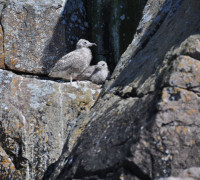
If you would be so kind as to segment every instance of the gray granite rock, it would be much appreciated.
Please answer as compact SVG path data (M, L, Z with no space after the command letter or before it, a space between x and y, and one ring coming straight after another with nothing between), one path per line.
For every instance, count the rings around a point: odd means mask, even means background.
M82 0L71 1L57 0L38 1L24 0L17 1L15 0L10 0L5 6L4 4L1 14L0 35L3 39L5 62L6 67L15 71L38 74L48 74L50 70L59 59L68 52L72 50L79 39L86 36L87 32L88 24L86 21L86 16ZM1 32L1 26L3 29L3 35ZM81 32L76 30L82 28ZM0 45L0 52L1 50L1 43Z
M199 140L200 112L199 108L200 102L199 92L200 28L199 15L200 2L196 0L149 0L144 10L143 15L132 42L122 56L109 82L105 85L97 102L95 102L100 92L99 87L89 82L73 83L57 82L40 76L26 75L18 72L25 72L37 74L46 74L58 58L66 53L66 44L63 46L65 33L71 34L74 29L81 24L74 13L79 12L77 7L80 1L68 1L72 11L64 12L64 16L70 15L75 21L71 29L67 33L64 27L63 17L59 14L64 9L63 1L38 1L33 5L32 1L0 1L0 7L2 16L0 32L3 36L3 46L0 42L1 62L3 69L5 59L5 65L12 70L17 71L18 75L10 71L0 70L0 179L55 179L59 180L70 179L128 179L132 180L141 179L163 179L170 176L178 176L182 170L191 167L199 166L200 160ZM115 57L119 56L119 46L115 46ZM73 45L76 39L71 36L72 44ZM82 13L81 22L86 17ZM112 29L116 29L117 25L113 24ZM81 8L85 5L80 2ZM111 14L115 12L112 8Z
M143 17L141 21L136 34L132 42L122 56L110 80L105 86L100 98L87 116L81 117L81 123L84 130L78 137L74 138L76 142L73 146L69 141L57 163L46 171L45 179L145 179L145 180L166 178L171 175L176 176L184 169L194 166L199 166L200 161L199 140L200 112L199 107L200 103L199 90L199 50L200 22L195 20L200 18L199 10L200 6L200 2L195 0L161 0L157 1L149 0L145 8ZM73 134L78 133L80 128L74 129Z
M192 167L187 169L186 169L181 172L178 177L172 177L166 178L163 180L198 180L200 177L200 168L198 167Z
M38 74L42 74L48 72L48 69L53 66L56 60L60 57L65 54L66 50L65 39L65 31L64 26L61 15L64 7L64 1L60 0L56 1L52 0L45 1L45 3L42 1L17 1L11 0L7 5L2 11L2 16L1 23L3 27L4 31L4 40L5 62L6 66L10 69L17 71L33 73ZM51 40L55 41L50 47L48 46ZM47 51L47 47L49 48ZM47 57L44 59L43 57Z
M0 179L6 178L7 179L42 179L44 173L48 166L56 161L61 154L65 141L76 124L78 120L77 117L82 113L86 113L94 103L98 96L100 91L99 87L89 82L86 82L79 85L74 81L71 86L70 83L56 82L55 81L36 79L39 77L24 77L5 70L0 70L0 143L2 151L0 158L0 172L1 170Z

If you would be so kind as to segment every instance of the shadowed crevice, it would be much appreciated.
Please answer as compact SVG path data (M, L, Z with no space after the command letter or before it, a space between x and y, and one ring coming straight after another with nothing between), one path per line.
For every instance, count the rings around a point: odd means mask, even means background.
M48 74L58 60L63 56L69 52L75 49L77 41L82 38L87 39L87 32L88 34L86 19L86 15L85 8L83 2L83 0L68 0L64 6L63 10L54 29L54 33L48 44L45 48L43 52L43 56L40 60L41 65L42 63L43 69L43 73Z

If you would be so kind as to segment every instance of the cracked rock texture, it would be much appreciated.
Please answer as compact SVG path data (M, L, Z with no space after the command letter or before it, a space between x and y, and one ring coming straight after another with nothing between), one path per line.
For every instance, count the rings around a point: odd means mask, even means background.
M5 4L1 12L1 24L4 30L4 42L5 64L8 68L16 71L33 73L40 74L47 73L49 68L53 66L56 60L64 54L66 50L65 39L65 31L64 26L62 23L62 17L60 17L63 9L64 3L62 0L52 1L54 0L41 1L20 1L10 0L9 3ZM50 41L54 41L54 43L49 46L46 48ZM48 58L44 59L43 57L48 53ZM45 66L43 65L48 62L48 65ZM53 32L56 30L56 33Z
M4 55L3 39L3 30L1 24L0 26L0 68L4 69L5 68L4 61L5 56Z
M0 179L42 179L44 173L49 165L55 162L59 157L66 139L78 121L77 117L82 113L87 112L94 103L98 96L100 91L99 87L89 82L85 82L78 86L76 82L71 83L73 84L39 79L37 78L18 75L5 70L0 70L0 140Z
M83 123L84 131L75 139L76 143L71 146L67 140L62 154L57 162L48 168L44 179L130 179L134 180L139 179L143 180L165 178L171 176L177 176L184 169L194 166L199 166L200 160L200 143L199 139L200 133L199 129L200 123L200 108L199 85L200 71L199 67L200 53L200 15L200 1L194 0L149 0L144 10L143 17L132 42L122 56L110 80L105 87L100 97L95 105L87 115L80 117L80 123ZM81 129L75 128L72 133L76 134Z
M182 172L180 173L178 177L172 177L166 178L163 180L198 180L200 177L200 168L198 167L193 167L186 169Z
M72 1L52 0L43 1L19 0L0 0L0 10L1 16L0 23L0 102L0 179L12 180L29 179L61 180L70 179L121 179L140 180L162 179L172 176L177 177L184 169L200 165L200 129L200 32L200 0L149 0L143 12L143 16L141 20L131 43L121 57L110 80L104 86L100 94L100 87L89 82L73 83L52 80L44 76L59 58L72 48L79 37L75 29L83 27L83 35L87 35L88 24L85 20L86 16L83 1L79 0ZM190 177L192 170L186 170L179 178ZM115 46L115 58L120 55ZM116 15L113 7L111 14ZM116 29L117 25L114 23L112 28ZM67 16L71 18L66 21ZM114 7L119 3L115 2ZM98 1L101 6L102 1ZM123 13L120 18L124 18Z
M3 28L1 23L1 19L0 22L0 68L3 69L5 68L4 61L5 56L4 51L4 33ZM1 0L0 3L0 20L1 18L1 12L4 7L4 6L6 3L6 1L2 0L4 1Z
M37 74L48 74L50 70L56 62L60 58L72 49L80 37L84 37L86 33L85 33L89 23L82 23L85 19L85 13L82 0L78 0L74 1L56 0L27 1L23 0L19 1L13 0L8 1L2 0L0 4L1 21L0 28L0 40L2 40L0 44L0 52L5 52L0 55L0 66L1 68L5 57L5 65L10 69L16 71ZM81 33L73 30L80 28L81 24L83 24ZM4 43L4 47L2 49L2 42Z
M65 142L70 136L72 129L76 127L79 120L78 116L85 113L92 107L100 92L100 87L89 82L84 82L78 85L75 81L71 84L60 81L53 81L44 76L52 68L56 61L69 51L80 37L84 35L85 31L72 33L72 26L78 28L82 22L78 22L85 14L82 0L73 1L57 0L39 0L35 1L29 0L0 0L0 98L0 179L8 180L27 179L25 180L42 179L45 172L48 166L57 161L62 152ZM70 139L68 143L72 145L76 142ZM80 132L78 131L74 136L78 136Z

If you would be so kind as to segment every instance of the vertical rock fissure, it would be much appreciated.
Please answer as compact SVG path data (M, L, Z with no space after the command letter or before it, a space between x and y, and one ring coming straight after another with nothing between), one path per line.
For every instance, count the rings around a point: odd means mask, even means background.
M60 119L61 123L60 121L61 125L61 130L62 128L61 133L60 139L62 141L60 142L61 150L63 148L64 140L65 139L64 136L64 121L63 106L63 95L62 84L60 84L59 87L59 100L58 104L60 104Z
M146 0L138 1L131 2L133 1L115 1L107 0L109 1L99 0L100 1L94 0L96 1L86 1L85 5L86 7L88 21L90 25L90 38L98 44L97 51L94 55L94 59L92 63L96 63L101 60L107 61L110 71L113 72L115 67L119 60L121 55L127 47L135 33L140 19L142 15L142 11L146 3ZM134 9L136 11L131 11Z
M2 56L1 54L0 56L0 68L5 68L5 44L4 33L5 35L4 28L2 22L2 12L0 15L0 39L2 42L2 47L1 46L0 49L2 48ZM1 36L2 33L2 38Z
M3 4L0 4L0 53L1 53L1 50L2 50L2 54L1 54L0 55L0 68L5 69L6 69L5 60L6 53L4 52L6 51L5 48L5 31L2 21L2 15L3 15L2 11L4 11L4 8L5 10L8 4L8 1L7 1L2 2L4 3L0 2L1 3ZM2 34L2 38L1 36Z

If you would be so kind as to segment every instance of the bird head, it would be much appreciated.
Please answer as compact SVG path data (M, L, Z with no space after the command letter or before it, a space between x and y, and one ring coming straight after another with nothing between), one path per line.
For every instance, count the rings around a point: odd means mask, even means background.
M76 47L78 49L84 47L98 46L94 43L91 43L88 41L84 39L81 39L77 42Z
M104 69L108 69L107 63L104 61L100 61L99 63L98 61L97 68L99 70Z

